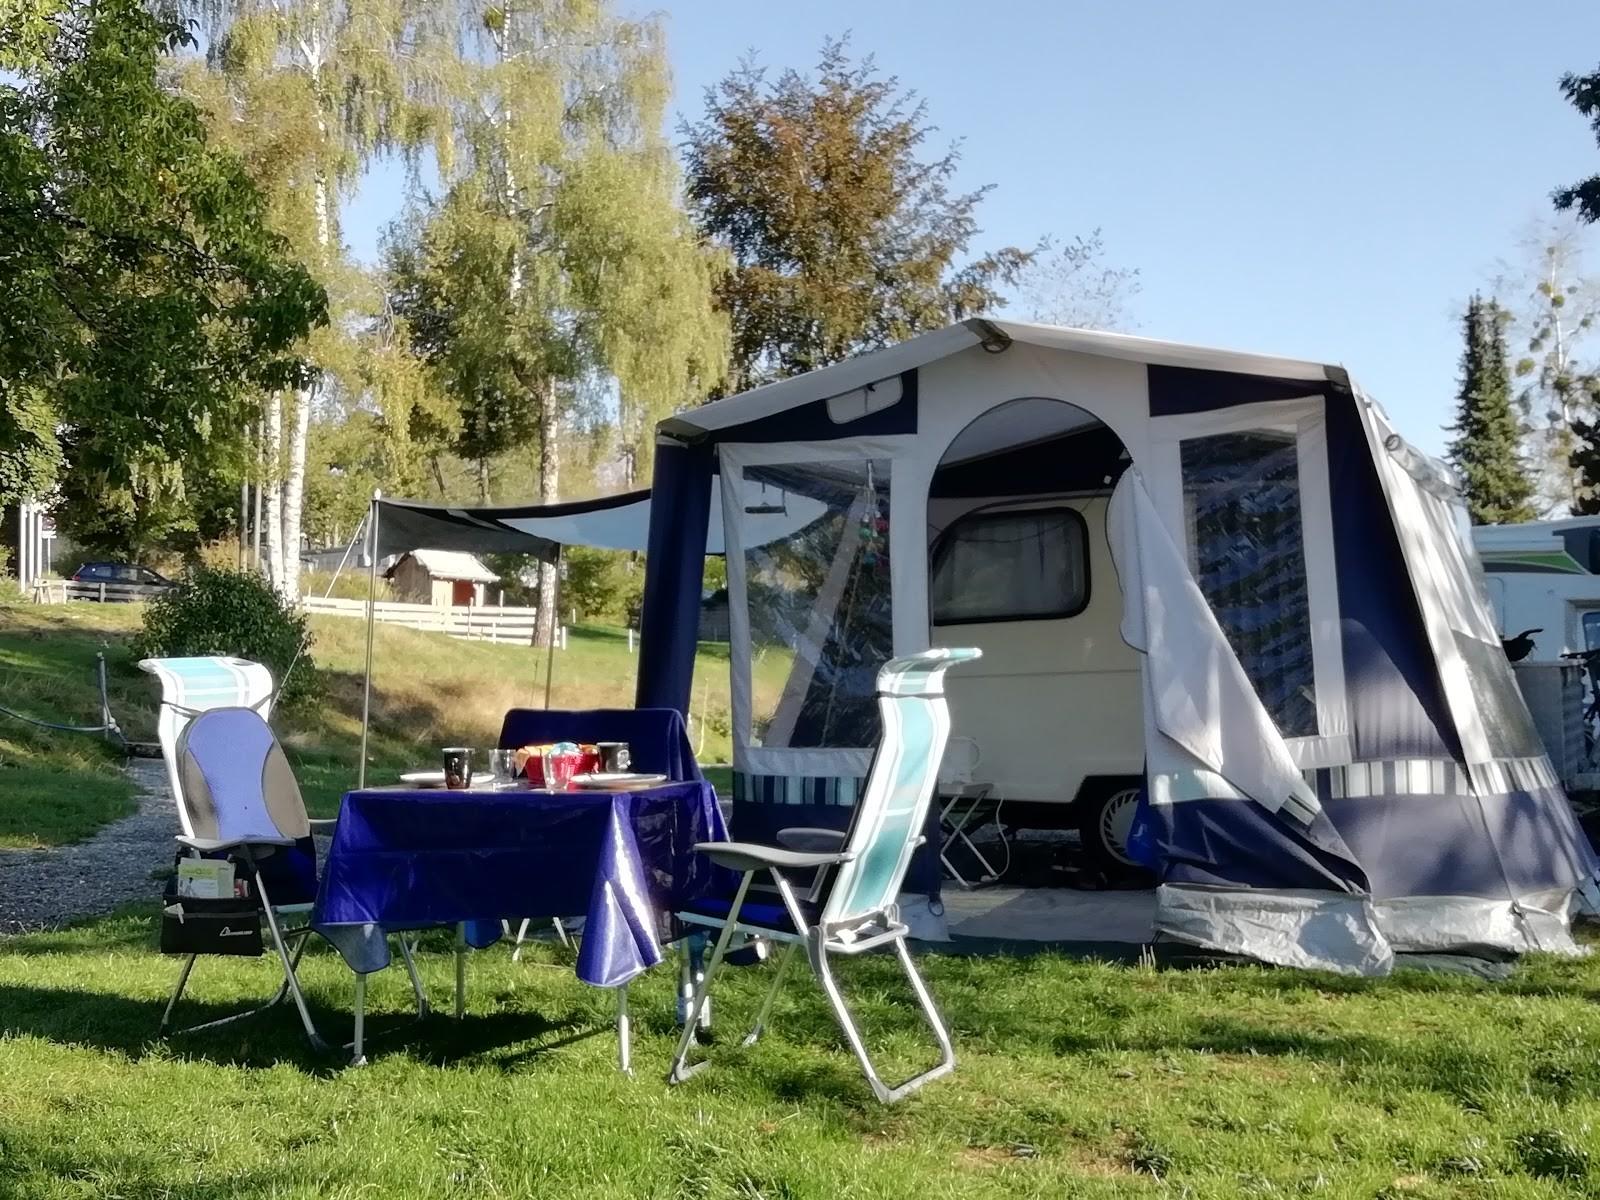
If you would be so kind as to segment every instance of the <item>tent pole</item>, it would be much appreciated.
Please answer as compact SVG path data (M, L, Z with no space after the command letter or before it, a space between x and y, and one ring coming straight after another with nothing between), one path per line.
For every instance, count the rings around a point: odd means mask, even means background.
M555 645L559 634L559 620L561 585L561 568L562 546L557 543L555 560L553 566L555 574L552 596L552 609L550 627L550 638L547 650L547 666L545 686L544 708L549 711L551 702Z
M367 601L367 617L366 646L359 762L358 767L358 789L365 787L370 718L372 673L375 623L375 599L378 552L379 512L378 505L382 492L375 488L368 521L369 547L369 593Z

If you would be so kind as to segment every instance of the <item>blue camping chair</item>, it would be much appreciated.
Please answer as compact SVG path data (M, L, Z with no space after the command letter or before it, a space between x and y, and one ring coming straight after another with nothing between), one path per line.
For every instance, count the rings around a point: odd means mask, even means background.
M796 831L781 840L822 848L782 848L741 842L703 843L696 848L719 864L742 873L733 897L701 900L677 915L687 925L720 930L713 954L692 1000L668 1079L679 1083L708 1064L687 1062L712 981L736 931L749 939L786 943L746 1045L758 1040L796 946L804 944L812 967L878 1100L889 1104L955 1067L950 1037L906 947L907 927L900 921L896 901L914 850L922 843L925 822L950 729L942 679L949 666L980 657L979 650L938 648L887 662L877 679L883 734L850 831L842 835L834 831ZM936 1065L898 1085L886 1085L879 1076L834 979L828 956L858 954L892 944L941 1050ZM753 878L760 872L770 873L782 905L746 902ZM827 875L804 901L785 874L820 872Z
M195 714L182 731L174 751L176 795L185 831L175 840L192 857L228 857L245 868L285 976L276 994L262 1006L173 1032L184 1033L226 1024L267 1010L291 997L314 1049L328 1049L311 1019L296 972L312 927L306 923L315 899L316 869L313 831L331 831L335 820L308 820L300 791L280 744L263 717L252 707L217 707ZM162 1018L159 1033L164 1036L199 955L189 954ZM399 944L413 985L419 1016L426 1014L426 1001L409 946L402 936ZM365 976L358 975L356 1045L359 1059Z

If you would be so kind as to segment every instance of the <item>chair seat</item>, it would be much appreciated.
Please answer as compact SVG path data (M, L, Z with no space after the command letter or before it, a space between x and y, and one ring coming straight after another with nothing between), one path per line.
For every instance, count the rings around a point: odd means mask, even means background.
M738 917L739 923L795 937L805 936L803 930L797 931L783 902L776 898L769 902L764 898L747 895ZM687 919L702 918L702 923L724 923L728 917L734 897L732 892L723 894L701 897L680 908L680 916ZM818 905L802 899L799 903L802 915L809 926L814 926L818 919Z

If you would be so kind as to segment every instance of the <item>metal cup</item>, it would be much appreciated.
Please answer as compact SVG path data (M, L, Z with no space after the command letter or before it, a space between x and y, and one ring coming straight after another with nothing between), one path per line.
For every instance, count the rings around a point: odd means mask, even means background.
M623 773L629 771L632 764L630 745L625 742L601 742L596 744L599 750L601 771L607 773Z
M461 790L470 787L472 778L472 749L464 747L444 748L442 752L446 789Z

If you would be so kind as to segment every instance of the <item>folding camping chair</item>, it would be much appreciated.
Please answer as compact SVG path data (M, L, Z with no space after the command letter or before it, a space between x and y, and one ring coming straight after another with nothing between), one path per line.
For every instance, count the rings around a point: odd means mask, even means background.
M269 720L276 695L270 671L261 664L239 658L212 656L198 657L147 658L137 664L140 669L157 677L163 687L157 727L158 737L184 834L194 835L186 806L182 803L177 748L186 726L201 712L220 707L248 707Z
M737 842L699 844L696 849L742 875L733 897L700 900L677 915L685 924L720 929L714 952L692 1000L668 1078L677 1084L708 1064L687 1059L713 978L727 954L733 933L786 944L746 1045L760 1037L795 947L801 944L877 1099L889 1104L955 1067L950 1037L906 947L907 927L900 921L896 900L914 850L920 843L950 724L941 678L950 666L980 657L980 650L938 648L889 661L879 673L877 684L883 734L850 831L842 838L832 831L793 831L835 841L832 849L792 849ZM897 1085L886 1085L879 1076L834 979L828 956L858 954L892 944L938 1043L941 1057L933 1067ZM781 897L782 906L746 901L753 877L768 871ZM813 899L800 900L785 872L829 872Z
M184 830L175 840L193 857L229 857L245 867L285 976L275 995L261 1006L171 1032L185 1033L226 1024L266 1011L291 996L309 1041L316 1050L328 1049L308 1011L296 972L312 928L309 924L285 925L285 918L305 918L312 909L317 882L313 831L331 829L335 821L309 821L298 786L280 744L260 713L249 707L211 708L190 718L174 746L175 794ZM190 953L162 1017L159 1034L165 1037L198 955ZM426 1014L426 1001L408 943L400 938L401 951L411 979L420 1017ZM356 1046L361 1041L361 1011L358 1007ZM364 976L358 976L358 993L364 992Z

